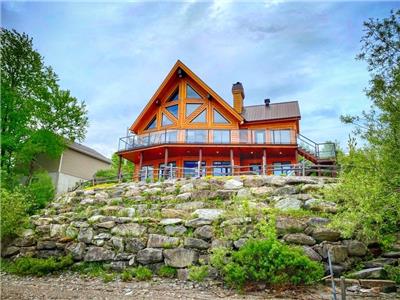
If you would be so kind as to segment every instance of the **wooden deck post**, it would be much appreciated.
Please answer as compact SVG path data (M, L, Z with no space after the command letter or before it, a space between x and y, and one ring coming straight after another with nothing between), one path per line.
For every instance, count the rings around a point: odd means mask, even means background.
M168 149L166 146L164 154L164 167L161 173L161 176L165 178L166 172L167 172L168 156Z
M266 153L266 149L263 149L262 164L262 171L263 175L267 175L267 166Z
M143 158L143 154L141 151L139 154L139 164L137 172L138 176L137 181L140 181L141 177L142 168Z
M122 162L122 158L123 157L119 156L118 169L118 182L121 182L122 177L121 174L122 176L121 172Z
M233 149L230 149L230 153L231 169L231 174L233 177L234 173L234 162Z
M197 173L199 174L197 174L199 178L201 177L201 173L202 159L202 150L203 149L199 148L199 153L198 166Z

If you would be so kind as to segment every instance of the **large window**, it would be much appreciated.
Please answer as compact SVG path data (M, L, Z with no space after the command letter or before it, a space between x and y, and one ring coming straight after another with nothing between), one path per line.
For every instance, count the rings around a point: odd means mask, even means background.
M204 143L208 142L208 131L206 130L186 130L186 142L189 143Z
M214 161L213 164L213 176L226 176L231 175L231 171L230 162L228 161Z
M187 103L186 106L186 117L187 117L192 114L195 110L201 106L203 104L195 103Z
M288 129L284 129L286 130L272 130L271 133L271 140L273 144L290 144L291 142L291 131Z
M188 84L187 85L186 94L186 98L199 99L202 97Z
M168 179L172 178L176 178L176 162L169 162L165 168L165 164L163 163L159 165L159 178L164 178Z
M168 130L167 132L166 130L165 137L165 142L168 143L176 143L177 141L177 133L179 133L175 130Z
M224 124L228 124L229 122L224 116L215 109L213 109L213 122L216 123Z
M213 139L214 143L219 144L225 144L230 143L230 130L214 130L213 133Z
M190 123L206 123L206 114L207 110L206 109L204 110L195 117Z
M285 174L286 175L290 172L291 168L291 163L289 162L276 162L274 163L273 164L273 174L276 175L281 175Z
M264 144L265 142L265 130L256 130L254 131L254 135L255 143L258 144Z
M140 171L140 180L143 181L147 179L148 177L151 180L153 180L154 171L153 166L143 166Z
M199 175L198 172L198 161L184 161L184 168L183 173L185 178L196 177ZM205 176L206 174L206 162L202 161L201 164L200 176Z

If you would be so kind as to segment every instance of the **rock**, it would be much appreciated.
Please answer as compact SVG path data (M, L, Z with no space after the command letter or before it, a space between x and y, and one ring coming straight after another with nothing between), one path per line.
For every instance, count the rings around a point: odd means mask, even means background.
M298 193L298 189L296 187L292 186L284 186L279 188L278 188L274 190L274 195L283 195L281 196L288 195L293 195L297 193Z
M165 264L172 267L180 268L184 268L189 266L197 262L198 258L198 254L196 251L188 249L182 248L178 248L174 249L170 249L164 250Z
M205 218L198 218L194 219L186 221L185 226L187 227L191 227L196 228L201 226L208 225L212 224L212 220Z
M234 247L237 249L239 249L246 243L248 239L246 238L241 238L233 242Z
M367 253L367 248L365 244L359 241L353 240L347 240L342 243L346 246L347 246L348 255L351 256L365 256Z
M241 217L239 218L235 218L224 221L221 223L220 227L222 227L222 228L227 226L238 225L251 223L252 219L249 217Z
M335 264L332 264L332 269L334 276L339 276L347 269L344 266ZM328 263L324 263L325 274L328 275L330 275L330 269Z
M301 192L308 193L306 192L311 192L320 190L321 189L325 187L321 184L306 184L301 187Z
M198 237L199 238L208 240L212 238L213 236L213 227L209 225L204 225L206 226L198 227L194 232L194 236Z
M226 181L224 185L224 189L231 190L237 190L243 187L243 183L242 182L235 179L230 179Z
M39 218L32 223L36 226L50 225L53 221L53 219L52 218L48 218L42 217L44 218Z
M377 268L372 268L366 269L352 273L349 276L349 277L357 279L378 279L382 276L381 275L383 268L381 267L375 267Z
M189 269L185 268L183 269L177 269L177 276L178 280L184 281L188 281L189 279Z
M214 239L211 244L211 249L222 248L232 248L233 244L231 241L227 241L216 239Z
M299 200L295 198L287 198L280 200L275 203L274 207L283 211L292 210L297 210L301 209L302 205L302 201Z
M179 245L180 239L175 237L163 236L164 235L154 234L149 234L147 245L148 248L170 248L175 247Z
M182 226L183 225L178 226L174 226L168 225L169 226L165 226L164 230L167 235L174 236L180 236L184 234L187 230L186 227Z
M183 223L184 220L179 218L168 218L160 220L159 224L162 225L174 225Z
M115 222L113 221L108 221L106 222L98 223L97 222L96 227L110 229L114 227L115 226Z
M326 201L317 200L312 198L312 199L307 200L304 205L305 208L310 210L317 211L332 213L336 213L337 211L337 207L336 203L332 202Z
M276 221L276 227L278 234L294 233L303 232L306 227L306 225L303 221L292 218L284 217L278 217Z
M312 217L307 221L307 225L312 226L318 226L325 225L331 222L330 221L330 220L326 218L318 217Z
M346 246L340 245L325 244L323 245L324 257L328 257L328 256L327 252L329 251L331 258L332 263L337 264L335 263L340 263L344 262L347 258L348 257L347 248Z
M79 233L79 232L76 228L72 226L68 226L66 229L65 234L66 237L72 239L78 238L77 237Z
M265 179L267 178L263 176L245 176L244 180L243 182L245 187L258 187L262 186L266 183Z
M20 248L15 246L10 246L6 248L5 249L5 250L1 252L1 256L4 257L10 257L15 255L19 253L20 252Z
M224 212L224 210L220 209L198 209L193 212L193 215L197 215L199 219L200 218L212 220L215 220L219 218Z
M136 258L137 261L142 264L147 264L161 262L163 259L163 252L161 249L147 248L146 248L139 251L138 252Z
M180 192L184 193L193 191L194 190L194 186L193 183L188 183L180 187Z
M72 243L68 245L65 249L67 254L71 254L73 259L76 261L79 261L83 259L84 257L84 253L86 249L86 247L85 243L81 242L77 242L79 243Z
M305 255L309 257L311 260L318 261L322 261L322 257L314 250L311 247L307 246L303 246L303 248Z
M306 201L312 198L311 197L309 194L298 194L297 193L296 198L302 201Z
M289 234L285 235L283 239L287 242L290 243L304 245L314 245L316 242L313 238L303 233L296 233L294 234Z
M78 241L83 242L87 244L88 244L92 241L94 233L92 228L81 228L79 232L78 239Z
M108 193L107 193L103 191L99 191L101 192L96 192L95 197L95 198L99 200L103 200L109 198L109 197Z
M56 237L60 238L65 236L65 233L67 225L63 224L64 225L56 224L51 224L50 227L50 237Z
M242 199L247 199L251 197L251 195L250 191L246 188L241 188L237 193L237 198Z
M305 184L319 184L319 178L314 178L306 176L287 176L286 178L285 176L286 182L286 184L292 185Z
M270 187L266 187L265 186L261 187L256 187L250 188L250 193L255 196L258 197L263 197L268 196L272 193L274 189Z
M121 209L121 215L126 216L131 218L135 216L136 212L135 208L131 207L129 207Z
M203 208L205 205L205 203L200 201L194 201L190 202L180 203L176 205L176 209L181 210L190 211L195 210L201 208Z
M201 239L192 238L188 237L189 238L185 238L184 242L184 246L188 248L192 248L204 250L209 248L210 246L210 244L205 241Z
M386 252L382 254L382 257L389 258L400 258L400 251L392 251L390 252Z
M181 210L173 209L162 208L164 209L161 209L161 215L166 218L181 218L185 217L185 211Z
M145 248L145 244L139 239L137 238L130 238L125 240L125 250L128 252L132 253L136 253L141 250Z
M109 268L114 271L120 272L127 268L129 265L129 261L114 261L109 264Z
M111 233L115 235L125 236L129 236L138 237L142 235L147 231L146 227L136 223L131 223L133 224L122 224L118 225L111 230Z
M145 190L145 192L149 195L158 195L162 193L162 189L157 187L153 187L155 188L150 188Z
M100 247L89 247L84 257L84 261L90 262L101 261L106 261L111 260L114 258L115 254L110 250Z
M180 194L175 197L177 200L184 201L190 200L192 196L192 194L193 193L188 192Z
M397 263L397 259L391 258L385 258L381 257L370 261L365 262L364 265L365 268L370 268L383 267L387 265L394 265Z
M210 198L216 198L216 197L222 200L229 200L237 194L237 190L217 190L215 193L217 194L214 196L210 196Z
M115 250L117 250L119 252L123 252L124 250L124 240L120 237L115 237L115 236L110 239L112 240L110 240Z
M13 241L12 245L19 247L26 247L33 246L37 243L36 242L33 236L25 236L27 237L22 237L18 238Z
M329 228L321 227L317 227L319 228L314 228L312 231L312 237L318 241L319 242L325 241L329 241L334 242L339 240L340 238L340 234L339 232Z
M36 248L39 250L51 250L56 248L56 242L54 241L38 241Z

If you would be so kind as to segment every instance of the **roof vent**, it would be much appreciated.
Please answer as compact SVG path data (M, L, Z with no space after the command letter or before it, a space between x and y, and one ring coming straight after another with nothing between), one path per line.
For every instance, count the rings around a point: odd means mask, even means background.
M270 104L270 99L268 98L264 100L265 106L269 106Z

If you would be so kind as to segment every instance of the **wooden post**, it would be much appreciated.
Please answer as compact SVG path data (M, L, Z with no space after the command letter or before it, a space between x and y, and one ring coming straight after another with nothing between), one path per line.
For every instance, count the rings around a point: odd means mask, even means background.
M234 162L233 149L230 149L230 153L231 167L231 174L233 177L234 173Z
M344 276L341 276L340 279L341 296L341 300L346 300L346 287L345 280Z
M138 174L138 181L140 181L141 177L142 168L143 158L143 154L141 151L139 154L139 166L137 174Z
M122 177L121 174L122 176L121 172L122 162L122 158L123 157L119 156L118 169L118 182L121 182Z
M168 155L168 148L165 148L164 163L164 168L161 173L162 177L166 178L165 177L166 171L167 171Z
M262 164L262 171L263 175L267 175L267 166L266 153L266 149L263 149Z
M198 177L201 177L201 173L202 159L202 150L203 149L199 148L199 153L198 168Z
M305 176L305 162L303 159L302 164L302 176Z

